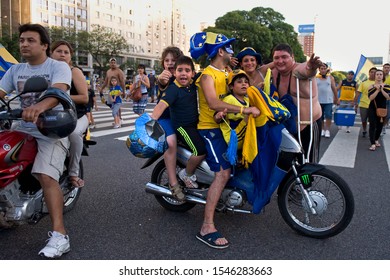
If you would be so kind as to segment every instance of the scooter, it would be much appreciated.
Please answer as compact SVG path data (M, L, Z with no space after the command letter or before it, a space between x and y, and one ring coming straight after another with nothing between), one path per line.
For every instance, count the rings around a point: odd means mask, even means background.
M268 189L270 196L276 190L279 211L286 223L295 231L306 236L320 239L332 237L342 232L351 222L354 212L354 200L353 195L346 181L334 172L322 165L309 162L302 148L300 136L298 140L284 128L281 131L282 140L279 148L277 163L271 174ZM214 174L204 160L195 171L199 188L193 189L182 187L186 195L184 201L179 201L175 199L168 187L168 176L163 158L154 167L151 177L151 182L146 184L146 192L154 195L159 204L167 210L179 212L186 212L198 204L205 205L209 187L214 178ZM252 181L252 176L250 170L243 168L234 168L231 177L221 195L216 210L220 212L233 212L250 214L259 212L254 210L252 199L255 187ZM178 145L177 160L177 174L186 165L192 153L183 146ZM141 169L147 168L158 160L162 156L161 152L148 159ZM262 205L262 210L269 202L269 198ZM302 123L298 114L298 124ZM298 97L298 111L299 113L299 95Z
M24 93L33 92L42 92L46 90L48 85L45 79L41 77L33 77L26 81L25 87L21 93L7 101L0 97L1 106L0 109L0 215L0 228L12 228L26 223L35 224L48 213L47 207L41 186L37 179L31 175L32 168L37 151L37 144L35 138L28 134L18 131L11 130L12 121L21 119L22 109L11 109L11 102ZM67 168L69 161L68 155L65 161L63 173L59 180L60 187L63 193L64 207L64 213L68 212L74 208L76 203L80 196L82 188L74 188L70 182ZM95 145L96 142L88 140L84 136L84 144L82 155L88 156L88 149L90 145ZM83 164L80 159L80 166L79 177L83 179Z

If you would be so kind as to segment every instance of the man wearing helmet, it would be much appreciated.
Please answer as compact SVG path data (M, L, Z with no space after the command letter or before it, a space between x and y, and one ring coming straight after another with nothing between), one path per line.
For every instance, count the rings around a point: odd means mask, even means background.
M50 258L56 258L70 251L69 237L67 236L63 220L63 195L58 182L60 176L63 170L63 166L69 144L68 138L55 139L46 137L39 132L37 128L36 123L40 114L51 108L57 109L61 109L62 107L57 108L59 101L52 96L38 101L40 93L26 93L21 96L21 106L23 110L21 122L14 128L30 134L37 139L38 150L31 173L38 179L43 190L46 204L49 212L52 223L52 229L49 233L50 238L47 244L39 253L39 255ZM50 58L50 39L47 30L42 26L38 24L24 24L19 27L19 45L21 54L26 62L14 65L6 72L0 83L0 96L3 97L14 90L19 93L23 90L23 86L27 79L33 76L42 76L47 80L50 87L57 88L63 91L68 91L71 83L71 72L69 67L66 63L57 61Z

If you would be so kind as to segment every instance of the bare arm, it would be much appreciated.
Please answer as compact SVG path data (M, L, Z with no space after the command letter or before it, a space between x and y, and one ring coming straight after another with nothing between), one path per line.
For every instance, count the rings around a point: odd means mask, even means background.
M119 81L119 85L121 86L123 94L125 94L125 88L126 90L125 83L125 75L123 71L119 68L118 69L120 74L118 76Z
M200 85L203 90L205 97L207 103L210 108L211 109L215 111L223 111L226 109L228 113L240 113L243 109L242 113L247 114L253 114L255 118L256 117L260 115L260 111L255 107L251 107L242 109L242 107L229 104L222 101L218 99L215 91L214 84L214 80L211 76L207 75L203 75L200 81Z
M104 89L108 84L108 76L107 74L102 85L100 88L99 93L102 94Z
M338 92L336 88L335 82L335 78L334 80L333 76L330 76L331 82L331 88L334 95L334 104L337 104L338 102L338 96L337 92Z
M164 101L162 99L155 107L151 115L151 118L155 120L159 119L163 112L168 108L168 104Z
M82 72L79 68L74 67L72 70L72 80L78 94L76 95L71 95L71 99L77 104L87 104L88 102L88 87L84 76Z

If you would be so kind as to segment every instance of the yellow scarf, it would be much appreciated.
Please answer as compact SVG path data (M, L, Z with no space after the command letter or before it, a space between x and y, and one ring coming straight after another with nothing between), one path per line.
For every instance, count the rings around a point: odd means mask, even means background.
M273 122L277 122L279 123L286 119L288 119L290 116L288 109L279 102L265 93L258 89L258 87L250 86L247 91L250 106L256 107L261 111L260 116L254 118L252 114L249 115L247 127L243 145L242 156L242 162L245 167L248 168L249 164L253 162L258 153L256 127L260 127L265 125L269 120Z

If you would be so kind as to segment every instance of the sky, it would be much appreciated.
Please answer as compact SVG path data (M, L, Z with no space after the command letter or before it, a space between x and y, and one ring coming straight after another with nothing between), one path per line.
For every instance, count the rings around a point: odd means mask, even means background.
M315 45L314 50L323 62L330 62L332 69L341 71L356 70L361 54L367 57L383 57L383 63L389 62L390 18L390 4L386 1L372 0L368 2L345 0L329 0L322 2L306 0L224 0L175 0L182 4L185 9L192 11L186 15L189 21L188 28L191 34L199 31L200 22L206 22L213 27L216 19L230 11L239 10L249 11L255 7L266 7L271 8L284 16L285 22L293 26L295 31L298 32L298 25L315 24Z

